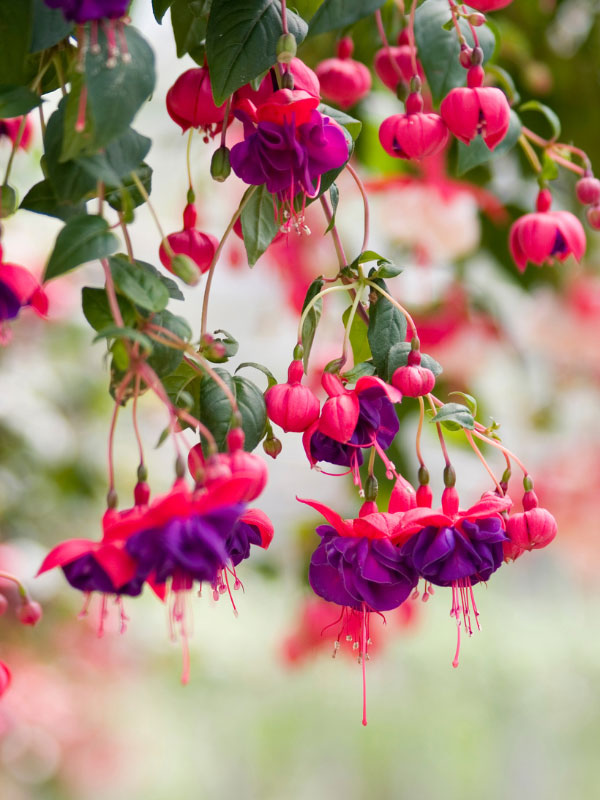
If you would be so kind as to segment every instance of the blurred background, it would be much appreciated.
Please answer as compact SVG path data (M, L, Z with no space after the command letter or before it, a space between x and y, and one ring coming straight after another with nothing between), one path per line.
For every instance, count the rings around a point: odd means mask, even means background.
M460 668L452 669L456 631L448 591L440 589L428 603L413 602L377 626L367 674L369 726L361 727L361 670L347 653L331 659L334 634L320 630L337 617L337 609L315 602L305 577L319 519L294 499L296 495L329 503L347 517L360 507L350 483L310 471L297 435L288 434L260 505L276 523L273 546L242 565L238 619L225 601L195 600L191 682L182 689L180 645L169 641L166 610L149 594L127 603L128 631L120 637L114 607L105 636L97 637L98 604L78 620L82 599L57 573L33 579L46 550L67 537L98 538L106 488L106 446L110 414L106 353L80 312L80 287L102 285L101 268L94 263L49 285L50 321L25 312L13 327L13 340L0 353L0 568L19 573L44 607L44 619L35 630L18 625L11 610L0 621L0 658L10 664L14 682L0 702L0 797L4 800L158 800L166 798L224 798L273 800L339 796L427 800L597 798L600 794L600 646L598 642L600 541L597 519L600 490L600 309L599 234L589 233L586 263L517 272L505 244L511 219L533 209L536 184L517 151L456 179L454 151L416 171L387 157L377 142L377 125L399 105L381 84L353 113L365 122L355 160L372 193L373 248L407 268L392 284L396 295L415 312L424 348L445 366L439 396L458 390L478 396L480 420L500 422L503 442L518 453L533 474L537 493L559 522L559 536L549 550L526 555L475 590L483 630L463 644ZM517 0L492 18L503 36L498 62L511 73L523 100L537 97L560 114L563 140L585 148L597 168L600 163L600 27L597 4L587 0ZM228 329L242 344L236 362L260 360L283 381L295 339L298 309L312 277L337 273L335 254L316 209L309 210L312 236L273 246L250 272L239 240L230 241L215 280L208 327ZM159 28L146 0L134 0L132 18L155 48L160 83L134 126L152 134L153 202L167 232L180 229L186 191L185 140L165 112L165 92L192 59L177 60L168 15ZM200 227L220 237L245 188L234 178L217 185L207 175L213 146L195 137L192 154ZM5 258L40 274L60 223L24 210L5 222ZM166 421L161 406L145 396L139 407L153 492L166 491L172 480L170 443L154 448ZM464 506L489 488L489 479L458 435L448 435ZM128 410L116 429L117 485L122 504L129 505L138 461ZM363 211L353 183L341 178L338 222L348 254L359 252ZM393 460L410 480L415 478L416 404L405 403ZM327 301L313 356L317 368L337 355L343 306ZM132 232L136 257L157 264L159 239L147 210L138 210ZM38 179L41 134L36 127L29 153L19 152L12 173L21 195ZM356 55L369 64L379 44L372 19L355 26ZM423 442L437 498L441 487L442 458L432 429ZM556 206L575 211L573 177L562 172L553 185ZM173 310L199 329L202 288L197 287ZM332 53L334 38L324 34L299 53L311 66ZM9 143L0 141L0 163L9 157ZM510 485L515 500L522 494L517 476ZM501 473L503 465L492 451L485 454Z

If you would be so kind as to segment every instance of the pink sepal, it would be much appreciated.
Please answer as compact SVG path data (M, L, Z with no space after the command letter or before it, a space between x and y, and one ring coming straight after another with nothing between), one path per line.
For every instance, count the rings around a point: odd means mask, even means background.
M274 533L274 527L269 517L261 509L250 508L240 517L240 521L245 523L257 529L261 537L261 547L267 549L272 541Z
M404 512L416 507L417 503L416 491L410 482L405 479L401 474L397 479L391 494L388 509L390 513Z
M354 535L372 539L390 539L394 537L401 523L397 515L384 512L376 512L353 520L353 527Z
M356 382L355 392L359 394L364 391L371 388L377 387L384 391L388 399L393 403L398 403L402 401L402 394L398 389L388 384L379 378L372 376L363 376Z
M60 543L49 552L43 561L36 575L36 577L51 569L62 566L71 562L84 555L95 552L102 544L90 540L80 539L71 539Z
M358 422L360 411L359 401L356 393L345 392L329 398L324 404L318 422L318 428L320 432L339 442L345 443L350 439L356 428Z
M116 589L118 589L129 581L135 576L137 569L137 563L124 549L125 542L110 544L104 544L99 547L94 554L95 559L108 575Z
M281 89L275 92L268 101L259 106L256 113L257 122L271 122L281 125L293 122L298 126L310 121L312 111L316 109L319 104L319 99L302 90Z
M323 504L316 501L306 500L296 497L298 501L310 506L320 513L341 536L350 537L354 535L352 522L345 520L338 514L328 507Z

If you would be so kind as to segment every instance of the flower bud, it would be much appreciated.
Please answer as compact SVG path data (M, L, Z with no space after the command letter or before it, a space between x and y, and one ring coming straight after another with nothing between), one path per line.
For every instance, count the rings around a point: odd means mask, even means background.
M473 50L471 56L471 61L472 65L476 68L480 66L483 62L484 56L483 49L477 45Z
M303 368L301 360L293 360L288 370L288 382L270 387L265 394L265 401L269 418L278 425L286 432L303 432L319 417L320 404L318 399L309 387L302 385Z
M175 255L170 262L170 271L186 283L191 286L197 285L201 277L201 273L198 267L188 255L181 253Z
M475 27L481 26L486 23L486 18L484 14L475 12L468 15L467 19L468 19L469 23Z
M202 449L202 445L199 443L191 448L188 454L188 469L193 479L198 483L202 483L204 479L205 465L205 461Z
M595 206L600 204L600 180L590 175L581 178L576 184L576 195L579 202L584 205L591 205Z
M515 560L527 550L544 548L554 539L557 533L557 524L552 514L545 509L534 506L522 513L515 514L509 518L506 527L506 533L510 540L503 543L504 556L506 560ZM526 502L524 497L524 508Z
M225 146L220 146L213 154L211 161L210 169L211 177L218 182L224 182L229 176L231 172L231 167L229 153L230 153L229 148Z
M591 206L587 211L586 215L588 222L594 230L600 230L600 205Z
M282 444L280 440L273 435L266 438L263 442L263 449L265 453L275 460L282 450Z
M166 239L175 257L169 255L165 246L161 244L159 255L161 262L167 269L191 285L195 285L199 279L198 270L202 273L208 270L218 246L218 240L213 235L203 233L195 228L184 228L184 230L168 235ZM178 255L186 256L186 259L175 260ZM196 278L195 283L191 282Z
M344 109L351 107L367 94L371 87L371 75L369 69L363 64L350 58L353 49L352 40L342 39L338 47L338 57L325 60L318 65L315 71L320 83L322 96L335 103Z
M18 620L23 624L33 626L42 618L42 608L38 602L27 599L20 606L17 611Z
M17 210L17 198L15 190L7 184L0 186L0 219L11 216Z
M433 390L435 383L435 376L431 370L417 365L412 366L405 366L397 368L392 377L392 385L396 387L404 396L411 397L418 397L426 395Z
M473 49L466 44L463 44L460 51L459 58L460 63L463 68L468 69L472 66L472 57Z
M277 63L289 64L295 56L297 51L297 47L296 40L293 34L289 33L282 35L279 39L276 46Z

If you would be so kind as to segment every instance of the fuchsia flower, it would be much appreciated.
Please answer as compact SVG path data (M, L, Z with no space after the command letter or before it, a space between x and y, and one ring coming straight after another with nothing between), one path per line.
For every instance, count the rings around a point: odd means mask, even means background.
M322 461L350 468L356 484L360 481L358 470L362 462L362 449L373 446L383 460L391 476L393 466L385 454L400 428L393 404L401 401L402 397L398 390L376 377L366 376L359 379L354 389L347 390L338 376L325 372L322 376L322 384L329 396L322 409L320 417L305 431L303 438L304 449L312 466Z
M420 159L431 156L441 151L448 142L448 129L442 117L434 113L422 113L423 105L422 96L418 93L413 93L406 99L406 114L398 114L385 119L379 128L379 138L382 146L387 153L393 157L408 159Z
M538 499L534 491L530 490L523 495L523 504L524 512L512 515L507 522L506 529L508 540L503 543L505 560L515 560L526 551L544 548L552 542L556 536L558 528L556 521L552 514L544 508L540 508Z
M198 128L204 132L206 141L221 131L224 123L226 103L217 107L213 101L209 72L207 67L196 67L188 70L179 76L168 92L166 98L167 111L172 119L182 128L182 133L191 128ZM232 121L230 116L228 124Z
M458 666L461 620L468 634L472 635L471 610L479 629L478 614L472 589L473 584L486 580L503 564L503 544L507 539L503 514L512 506L510 498L487 493L482 496L481 500L465 511L459 511L458 496L454 488L445 488L442 497L442 508L436 511L422 507L410 509L400 515L401 519L393 535L393 539L418 573L425 581L425 595L428 591L427 584L452 587L451 615L455 618L457 626L457 645L453 666Z
M421 353L417 350L411 350L408 356L408 361L407 365L396 369L392 377L392 384L400 391L403 396L414 397L418 397L429 394L433 390L435 383L435 375L431 370L420 366L421 360Z
M320 83L321 93L324 98L337 104L344 110L354 105L371 91L371 75L369 69L363 64L351 58L354 47L351 37L343 37L337 45L337 57L324 60L316 67L316 74Z
M572 255L579 262L585 253L586 243L585 232L581 223L573 214L567 211L550 211L552 197L549 189L544 189L539 192L537 200L537 211L523 216L515 221L510 229L509 244L512 256L519 270L524 271L529 261L539 266L545 263L550 263L555 259L562 262Z
M395 92L399 82L403 80L408 84L413 76L412 56L414 48L411 48L406 29L400 33L397 46L384 47L375 53L374 64L375 72L386 87ZM417 74L423 81L424 75L421 64L417 61Z
M85 23L91 21L96 21L104 18L115 19L124 17L126 13L131 0L44 0L47 6L54 9L60 8L67 20L79 23Z
M196 228L197 214L194 204L187 204L184 210L183 219L184 226L181 231L168 235L166 239L175 255L184 255L190 258L198 268L199 274L188 274L188 271L182 272L167 251L163 242L159 250L159 256L162 264L171 272L177 275L190 285L194 285L200 280L200 274L206 272L209 268L219 243L218 239L211 234L203 233Z
M30 306L40 316L45 317L48 311L48 299L46 294L36 278L26 269L18 265L2 262L2 250L0 246L0 343L6 343L9 339L9 331L5 328L5 323L16 318L23 307Z
M486 13L504 8L510 4L513 0L474 0L470 0L469 5L481 12Z
M19 117L0 119L0 139L5 136L14 144L16 140L22 123L23 117ZM18 147L24 150L28 149L33 136L33 127L30 118L27 116L26 123Z
M440 113L449 130L461 141L468 145L477 135L481 135L488 148L492 150L503 140L508 131L510 123L510 108L505 94L497 87L482 87L484 73L480 65L469 68L467 76L467 87L452 89L442 101L440 108Z
M244 182L253 185L265 184L268 190L277 196L290 220L285 226L294 225L299 231L303 224L303 210L299 214L294 207L294 200L299 193L304 199L318 196L321 174L342 166L348 158L348 143L341 128L316 110L318 99L303 91L295 90L279 90L258 108L249 100L241 101L234 114L243 122L245 139L232 148L230 155L232 169Z
M277 384L269 388L265 394L265 402L269 419L277 424L286 432L304 432L319 416L320 405L318 399L309 387L301 383L304 372L302 360L295 360L290 365L288 371L288 382L284 384Z

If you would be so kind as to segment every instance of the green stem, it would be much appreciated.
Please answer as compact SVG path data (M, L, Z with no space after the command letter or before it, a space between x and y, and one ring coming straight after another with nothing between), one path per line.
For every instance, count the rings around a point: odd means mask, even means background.
M346 324L343 342L342 354L341 358L340 371L346 363L351 330L355 315L360 301L361 292L360 287L355 293L349 316Z
M308 314L318 300L330 293L340 291L349 291L358 286L357 282L346 285L337 285L324 289L312 298L304 309L300 318L298 329L298 342L301 341L304 322Z
M413 334L413 337L418 339L418 332L413 319L407 310L387 292L376 283L368 279L365 279L365 283L373 288L377 291L396 307L403 315L406 319L410 327Z
M160 222L146 190L143 184L135 172L134 170L130 174L135 185L147 204L161 238L161 242L166 251L169 258L173 258L175 255L165 235Z

